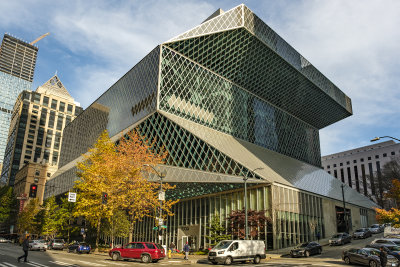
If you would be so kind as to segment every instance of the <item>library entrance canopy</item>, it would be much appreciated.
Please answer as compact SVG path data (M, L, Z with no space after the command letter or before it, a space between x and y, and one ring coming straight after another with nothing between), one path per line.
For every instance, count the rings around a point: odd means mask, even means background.
M226 12L218 12L219 15L207 20L198 26L168 41L164 45L195 61L216 73L232 81L250 92L297 117L315 127L320 129L351 115L352 111L351 100L344 93L322 74L309 62L258 17L242 4Z

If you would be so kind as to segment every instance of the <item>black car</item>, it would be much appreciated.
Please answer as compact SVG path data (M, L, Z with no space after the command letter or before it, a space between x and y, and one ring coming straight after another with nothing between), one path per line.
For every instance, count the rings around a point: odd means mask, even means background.
M384 246L384 248L388 255L390 255L394 257L398 260L400 261L400 247L396 245L397 246L390 245L386 245L388 246Z
M68 252L82 253L86 253L89 254L91 249L89 244L88 246L88 244L84 242L79 242L75 241L69 245L68 248Z
M372 232L368 229L370 228L359 228L361 229L357 229L353 234L353 239L357 239L362 238L364 239L372 236Z
M379 255L380 251L376 249L372 248L364 248L358 249L354 248L356 249L352 249L344 251L343 250L342 257L343 261L347 264L357 264L364 265L372 267L376 267L380 266L380 262ZM385 266L398 266L398 262L397 259L390 255L388 255L387 258L387 265Z
M349 234L345 233L340 233L333 235L329 240L329 245L333 246L334 245L343 245L351 242L351 236Z
M291 257L303 257L301 256L307 257L314 254L321 254L322 252L322 247L319 243L315 242L307 242L300 245L300 246L296 248L291 250L290 253Z

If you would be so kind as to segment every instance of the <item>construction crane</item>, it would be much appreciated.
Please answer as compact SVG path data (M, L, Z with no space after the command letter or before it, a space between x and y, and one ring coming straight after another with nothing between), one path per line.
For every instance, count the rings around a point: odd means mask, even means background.
M39 41L45 37L49 35L50 35L49 31L48 33L46 33L42 35L30 43L30 45L32 45Z

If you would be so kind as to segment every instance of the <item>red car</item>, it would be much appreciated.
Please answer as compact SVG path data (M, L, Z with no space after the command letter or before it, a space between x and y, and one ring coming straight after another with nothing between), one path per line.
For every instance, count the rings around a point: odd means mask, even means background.
M115 261L123 259L141 259L142 262L146 263L153 262L157 262L165 257L165 253L164 250L160 244L149 242L133 242L125 245L121 248L115 248L109 251L109 256Z

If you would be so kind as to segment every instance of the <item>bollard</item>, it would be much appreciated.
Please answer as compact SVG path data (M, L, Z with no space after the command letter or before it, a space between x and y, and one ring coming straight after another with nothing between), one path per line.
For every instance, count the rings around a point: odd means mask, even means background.
M171 259L171 249L169 249L168 252L168 259Z

